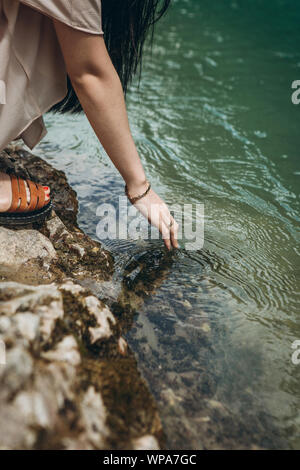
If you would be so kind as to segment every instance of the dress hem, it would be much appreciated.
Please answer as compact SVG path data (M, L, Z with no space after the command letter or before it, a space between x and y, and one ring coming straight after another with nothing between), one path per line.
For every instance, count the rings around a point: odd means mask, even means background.
M41 114L38 115L31 119L26 125L18 134L19 134L19 138L23 140L23 141L30 149L31 150L35 148L45 136L48 132L46 127L44 126L40 135L36 142L32 146L27 144L22 137L22 134L27 130L28 130L31 125L38 119L44 116L44 114L48 112L54 105L58 103L66 97L67 92L66 92L58 99L53 100L53 101L50 105L46 107L44 111L41 111Z
M23 140L24 143L30 150L32 150L38 145L48 132L46 127L44 126L38 138L33 145L28 145L24 139L23 139L22 134L29 129L32 124L39 118L43 118L44 114L48 112L52 107L53 106L62 100L66 95L66 93L62 94L59 99L55 99L49 106L48 105L42 113L37 115L28 122L25 127L21 128L23 129L17 133L17 137L10 139L7 143L6 142L2 148L0 146L0 151L4 150L8 144L9 145L12 142L16 140Z

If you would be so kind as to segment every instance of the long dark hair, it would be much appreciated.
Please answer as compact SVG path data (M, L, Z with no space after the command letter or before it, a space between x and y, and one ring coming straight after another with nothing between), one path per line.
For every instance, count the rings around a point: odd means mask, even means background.
M170 4L171 0L102 0L102 23L105 42L112 61L120 78L123 88L125 94L134 75L138 72L140 78L144 44L149 32L150 40L150 44L152 44L155 24L164 14L167 10ZM71 82L68 76L68 92L65 98L50 110L63 113L70 112L74 113L82 111L82 109Z

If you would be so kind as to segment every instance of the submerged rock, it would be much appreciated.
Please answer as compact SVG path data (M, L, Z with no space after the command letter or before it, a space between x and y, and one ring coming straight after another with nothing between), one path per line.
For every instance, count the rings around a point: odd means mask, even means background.
M20 175L39 182L47 182L51 187L55 210L42 228L34 227L16 230L0 227L0 343L5 345L5 364L0 365L0 449L155 449L161 447L163 432L155 402L137 368L135 359L122 334L120 323L109 307L98 296L99 292L107 291L107 285L112 283L113 258L100 244L86 236L77 226L76 220L78 203L74 192L69 186L64 174L54 169L44 161L22 150L16 152L11 149L0 154L0 171L17 171Z

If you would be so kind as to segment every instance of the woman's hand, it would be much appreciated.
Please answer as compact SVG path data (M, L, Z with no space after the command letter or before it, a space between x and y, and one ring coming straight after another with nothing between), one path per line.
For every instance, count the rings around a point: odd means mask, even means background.
M179 248L177 239L178 237L178 224L172 216L165 202L157 195L153 189L149 189L151 190L143 197L134 203L134 206L148 219L149 223L158 228L164 240L165 245L169 251L172 248ZM149 183L145 182L141 184L128 185L128 192L131 198L143 194L146 190Z

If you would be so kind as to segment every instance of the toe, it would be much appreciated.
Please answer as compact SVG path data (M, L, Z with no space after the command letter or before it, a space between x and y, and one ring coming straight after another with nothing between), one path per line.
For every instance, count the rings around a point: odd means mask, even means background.
M50 188L47 186L43 186L43 188L45 192L45 199L47 202L50 198Z

